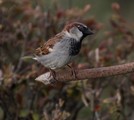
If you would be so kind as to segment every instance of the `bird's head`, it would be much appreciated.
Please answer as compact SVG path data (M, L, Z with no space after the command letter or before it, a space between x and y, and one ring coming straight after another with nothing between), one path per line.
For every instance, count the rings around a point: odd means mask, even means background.
M78 41L80 41L84 38L89 35L92 35L93 34L92 30L85 25L79 22L73 22L69 24L68 24L65 26L63 31L65 32L67 36L74 38Z

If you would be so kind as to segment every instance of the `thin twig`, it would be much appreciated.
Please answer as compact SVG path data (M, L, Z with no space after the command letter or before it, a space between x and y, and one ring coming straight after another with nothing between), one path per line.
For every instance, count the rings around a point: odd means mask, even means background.
M22 65L23 62L22 57L24 56L25 52L26 45L27 37L28 36L27 33L24 32L22 27L21 26L20 30L24 38L24 43L23 41L22 49L19 59L15 72L17 73L20 69Z

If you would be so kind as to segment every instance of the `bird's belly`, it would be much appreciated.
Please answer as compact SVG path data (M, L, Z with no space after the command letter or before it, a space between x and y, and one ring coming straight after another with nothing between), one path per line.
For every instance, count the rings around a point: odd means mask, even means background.
M68 64L73 57L74 56L79 52L75 50L75 45L74 41L72 42L69 40L64 40L63 38L63 40L57 43L53 48L51 52L51 53L39 57L38 55L37 60L38 61L46 67L48 68L55 69L60 68Z
M66 65L70 62L71 58L72 57L68 55L70 54L64 53L64 51L58 51L60 52L55 51L57 52L53 52L47 55L42 56L37 58L37 62L38 61L43 65L48 68L55 69L60 68Z

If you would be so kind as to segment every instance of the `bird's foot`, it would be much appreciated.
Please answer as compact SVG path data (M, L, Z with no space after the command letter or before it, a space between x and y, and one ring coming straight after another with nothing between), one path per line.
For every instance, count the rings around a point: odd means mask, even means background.
M75 70L72 66L68 65L67 66L71 69L72 75L74 78L74 79L78 79L76 75L76 71Z
M55 81L52 82L57 82L58 80L56 78L56 72L54 70L50 69L49 68L50 74L49 78L50 77L52 76Z

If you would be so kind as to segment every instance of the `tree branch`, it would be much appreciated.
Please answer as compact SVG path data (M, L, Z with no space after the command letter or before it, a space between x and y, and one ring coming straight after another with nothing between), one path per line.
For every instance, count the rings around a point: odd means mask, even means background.
M118 75L125 74L129 73L134 72L134 62L130 62L132 63L127 63L125 64L112 66L106 67L95 68L89 69L85 69L75 70L77 79L73 76L71 71L67 71L67 70L64 71L60 71L56 72L56 80L57 80L61 82L66 82L78 80L83 80L91 78L100 78L112 76ZM55 80L53 78L50 74L50 72L48 72L46 73L41 75L35 79L35 80L43 82L45 84L50 84L54 82Z

